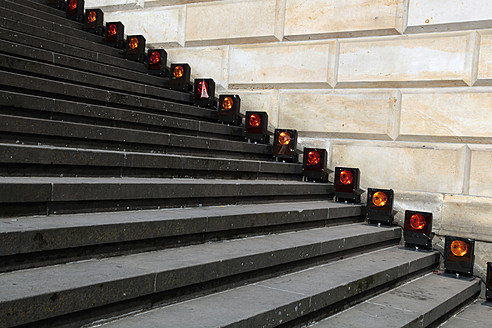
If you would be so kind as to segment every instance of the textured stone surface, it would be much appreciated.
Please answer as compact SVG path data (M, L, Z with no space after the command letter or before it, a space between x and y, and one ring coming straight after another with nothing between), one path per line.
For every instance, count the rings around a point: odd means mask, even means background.
M337 87L357 87L438 86L464 86L471 83L472 61L474 46L474 40L471 33L459 33L436 36L432 34L420 36L389 37L377 39L369 39L345 41L340 41Z
M315 43L282 43L253 46L236 46L230 48L229 84L234 87L284 87L294 88L313 87L318 88L331 86L334 77L336 41L327 41Z
M281 40L281 22L283 7L283 1L279 0L254 0L252 1L231 1L209 2L201 4L188 5L186 11L186 45L193 46L216 44L247 43L268 42ZM254 20L250 19L254 16Z
M434 32L438 31L461 30L475 28L481 28L492 27L492 3L487 0L469 0L465 1L459 0L409 0L408 17L408 27L404 32L409 33Z
M145 0L85 0L85 8L101 8L105 11L110 10L130 9L134 9L143 8Z
M146 39L147 47L175 47L184 45L185 6L180 7L167 7L130 11L118 11L105 13L105 22L120 21L125 25L125 35L142 34Z
M490 303L491 302L485 303L483 299L478 299L470 305L462 310L447 321L439 327L446 328L461 328L465 327L470 328L482 328L490 326L490 320L492 316L492 307Z
M279 123L280 127L297 129L303 136L361 138L388 139L393 138L398 92L381 90L361 93L337 91L327 92L312 92L304 91L280 92Z
M400 127L398 140L418 140L460 142L492 142L492 118L489 114L492 103L492 90L488 88L479 88L474 92L468 89L447 89L443 91L435 90L414 92L410 90L402 91Z
M469 183L469 194L479 196L492 196L492 173L490 169L490 166L492 162L492 147L488 145L486 146L472 145L470 146L471 152L470 174Z
M477 73L475 85L485 85L489 86L492 85L492 30L487 31L479 32L478 36L479 40L479 55L476 61L479 61L475 64L477 67Z
M401 143L349 142L335 142L333 146L330 169L337 166L354 167L359 167L361 171L361 188L390 188L399 190L433 192L450 192L461 193L463 188L464 163L465 146L458 145Z
M441 226L442 208L444 199L444 195L439 193L415 192L411 192L399 190L395 190L394 197L394 202L393 209L398 212L395 216L395 220L400 226L404 226L405 210L413 210L427 212L433 213L432 226L434 232L438 232Z
M350 0L346 1L328 0L312 0L308 1L298 0L287 0L285 14L285 27L284 38L287 40L294 40L343 37L351 37L369 35L374 35L397 34L401 31L402 26L403 8L403 0Z
M439 232L440 235L452 235L462 237L477 239L483 241L492 242L492 221L490 218L492 214L492 198L455 195L445 195L443 207L442 222L441 228Z
M169 66L173 63L188 63L191 68L192 81L195 78L213 78L216 84L216 92L219 89L227 89L228 85L228 79L227 72L229 56L229 49L226 47L201 47L197 48L173 49L167 49Z

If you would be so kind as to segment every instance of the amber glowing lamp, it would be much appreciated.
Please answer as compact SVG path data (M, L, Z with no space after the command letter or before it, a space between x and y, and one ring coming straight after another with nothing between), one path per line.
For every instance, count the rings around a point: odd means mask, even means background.
M104 14L102 10L98 9L91 9L85 11L85 15L83 29L89 32L94 33L100 35L102 35L104 31Z
M218 111L217 116L219 121L225 123L233 125L240 125L243 121L239 115L240 111L241 99L239 95L220 95L218 103Z
M215 83L213 79L209 78L194 79L194 104L197 106L213 109L216 103L215 98Z
M427 212L423 212L411 210L405 210L404 230L404 234L405 246L407 247L428 249L432 248L432 213Z
M276 129L274 135L274 139L273 156L278 160L290 162L298 162L298 155L296 151L297 143L297 130L287 129Z
M327 153L326 149L316 148L304 148L303 155L303 175L307 181L323 182L328 182L327 157Z
M338 202L360 203L360 197L361 191L359 190L360 180L360 171L358 168L336 167L335 170L335 176L334 180L335 188L335 197Z
M444 259L445 273L453 273L459 275L469 276L473 275L474 255L474 249L475 241L471 239L448 236L445 237Z
M148 74L152 75L161 76L167 76L167 52L163 49L150 49L147 54L148 68Z
M183 63L179 63L175 64L171 64L169 72L169 78L168 87L174 90L186 92L192 92L194 86L190 82L191 71L191 67L187 64Z
M131 35L127 37L126 46L126 58L133 61L144 62L145 58L145 54L146 40L143 35Z
M69 19L77 21L82 22L84 18L84 0L68 0L66 3L66 17Z
M270 137L267 130L268 128L268 114L265 112L251 111L247 111L245 117L245 138L251 142L269 143Z
M366 216L369 223L379 223L389 225L393 224L393 205L394 193L392 189L380 189L368 188L367 197Z
M105 40L107 44L121 49L123 48L125 44L124 35L124 25L120 22L108 22L110 23L106 23L106 40Z

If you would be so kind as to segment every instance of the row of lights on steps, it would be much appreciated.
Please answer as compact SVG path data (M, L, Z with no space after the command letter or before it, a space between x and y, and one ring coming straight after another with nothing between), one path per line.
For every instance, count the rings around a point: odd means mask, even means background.
M234 125L241 125L241 118L239 114L241 100L238 95L220 95L218 102L215 98L215 83L213 79L199 78L190 83L191 69L188 64L172 64L169 70L167 66L167 52L163 49L151 49L145 54L145 38L141 35L131 35L124 39L124 25L120 22L112 22L104 24L104 13L99 9L84 10L84 0L47 0L47 4L65 11L67 18L85 23L83 28L90 32L105 36L107 44L126 50L126 59L142 62L147 60L148 74L169 77L168 88L186 93L193 92L195 105L218 110L218 121ZM445 272L466 278L473 275L474 252L475 240L450 236L445 236L444 256ZM404 233L405 247L428 250L432 250L432 213L410 210L406 210L403 229ZM367 194L366 216L369 224L392 225L394 217L393 206L394 193L392 189L383 189L369 188ZM360 172L358 168L335 167L335 197L338 202L353 203L360 203L362 191L359 187L360 179ZM328 182L327 150L318 148L305 148L303 155L303 176L306 181ZM277 161L298 162L297 143L297 130L275 129L273 155ZM247 111L246 117L245 137L250 141L269 144L268 125L268 116L266 112ZM487 262L486 298L492 301L492 262Z

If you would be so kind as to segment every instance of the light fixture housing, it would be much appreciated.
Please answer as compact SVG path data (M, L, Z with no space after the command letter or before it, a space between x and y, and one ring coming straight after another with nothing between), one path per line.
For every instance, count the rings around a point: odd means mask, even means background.
M247 111L245 117L245 138L250 141L268 144L270 139L267 129L268 129L268 114L265 112L251 111Z
M145 50L146 44L146 38L142 35L131 35L127 37L126 44L126 57L128 60L137 61L143 63L145 59L146 49Z
M188 64L184 63L179 63L175 64L171 64L169 72L169 78L168 87L174 90L186 92L192 92L193 86L190 81L191 73L191 68Z
M84 4L85 6L84 0L68 0L66 3L66 18L77 21L82 22L83 22L84 16Z
M215 103L216 105L215 96L215 83L213 79L209 78L199 78L194 80L194 104L197 106L213 109L216 108Z
M492 301L492 262L487 262L487 268L486 287L486 297L487 301Z
M474 255L474 249L475 241L471 239L449 236L445 237L444 259L445 273L452 273L467 276L473 275Z
M406 247L417 247L425 249L432 249L432 213L410 210L405 210L404 231L404 238Z
M393 223L394 216L393 215L393 209L394 193L392 189L384 189L368 188L367 194L366 215L367 219L369 223L379 223L389 225Z
M218 103L218 110L217 117L220 122L227 123L233 125L239 125L243 122L239 115L240 111L241 99L239 95L220 95Z
M326 183L328 181L327 158L327 153L326 149L316 148L304 148L303 155L303 175L306 180Z
M288 162L294 162L294 163L298 161L298 155L296 151L297 143L297 130L289 129L275 129L274 137L273 154L277 161L282 160Z
M361 191L359 190L360 180L360 170L357 168L339 167L335 167L335 177L334 181L335 187L335 195L337 202L360 203L361 199L360 195Z
M152 75L161 76L167 76L167 52L163 49L149 49L147 57L148 65L148 74Z
M107 23L106 24L106 37L105 41L108 45L122 49L123 49L125 44L124 35L124 25L120 22L109 22Z
M51 7L65 11L66 10L65 6L66 4L65 0L46 0L46 4Z
M94 33L98 35L103 35L104 29L104 14L102 10L98 9L89 9L85 11L85 13L83 29L91 33Z

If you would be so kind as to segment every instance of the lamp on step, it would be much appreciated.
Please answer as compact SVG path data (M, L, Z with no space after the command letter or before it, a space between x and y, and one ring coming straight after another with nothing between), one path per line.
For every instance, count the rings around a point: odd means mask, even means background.
M152 75L163 76L167 76L167 52L163 49L150 49L148 52L148 74Z
M360 170L357 168L339 167L335 167L335 176L334 180L335 188L335 193L336 201L340 202L355 203L360 203L360 197L361 191L359 190L360 180Z
M268 124L268 114L265 112L247 111L245 117L246 122L245 125L245 138L249 140L254 142L265 143L269 143L270 137L267 132Z
M282 160L288 162L298 162L298 155L296 151L297 143L297 130L289 129L275 129L274 136L273 155L277 161Z
M126 57L128 60L137 61L143 63L145 59L145 53L146 39L141 35L131 35L127 37L126 46Z
M446 236L445 239L444 260L445 270L446 273L453 273L458 275L470 276L473 274L474 256L474 249L475 241L471 239L466 238L462 238L450 236Z
M193 86L190 82L191 72L191 67L185 63L179 64L171 64L170 71L169 81L168 87L174 90L186 92L190 92L193 90Z
M239 117L240 109L241 99L239 95L220 95L219 97L217 118L219 122L227 123L233 125L240 125L242 122L240 115Z
M404 231L404 239L406 247L411 247L427 249L432 249L432 213L409 210L405 210Z
M209 78L200 78L194 80L194 104L197 106L213 109L215 108L215 83L213 79Z
M326 149L314 148L304 148L303 157L303 175L307 180L328 183L327 158L327 153Z
M379 223L389 225L393 224L393 207L394 193L392 189L382 189L368 188L367 196L366 215L369 223Z
M69 19L77 21L82 22L84 17L84 0L68 0L66 4L66 17Z
M124 25L120 22L108 22L110 23L106 23L106 37L105 41L108 45L119 48L119 49L123 49L124 45L125 45L124 36Z
M86 10L85 15L83 29L89 32L94 33L98 35L103 35L104 27L104 14L102 10L98 9L89 9L91 10Z

